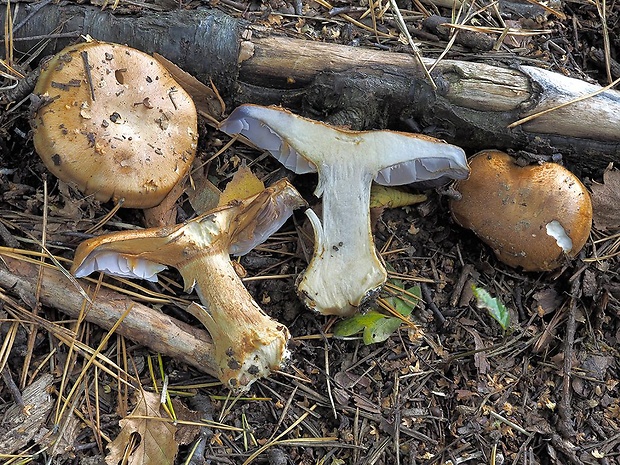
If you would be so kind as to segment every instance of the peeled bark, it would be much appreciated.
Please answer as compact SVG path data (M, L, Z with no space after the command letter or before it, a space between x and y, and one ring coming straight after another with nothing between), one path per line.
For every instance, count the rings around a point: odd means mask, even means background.
M243 103L280 104L297 111L357 129L409 127L474 151L487 148L523 150L546 155L560 153L569 159L572 170L589 174L603 169L610 162L620 162L620 93L611 90L545 115L513 129L508 129L508 125L526 116L601 88L559 74L533 67L507 68L478 63L450 60L440 61L433 73L436 91L428 82L417 60L412 55L279 37L254 37L243 41L246 24L216 10L203 9L144 13L138 16L126 16L81 5L46 5L14 32L18 38L49 34L59 25L64 32L90 35L96 39L123 43L151 53L158 52L204 82L211 78L230 105ZM57 51L72 39L54 38L43 51L48 54ZM26 17L29 6L17 2L20 8L14 20L16 27ZM16 48L25 52L35 41L16 41ZM433 60L425 59L428 66Z

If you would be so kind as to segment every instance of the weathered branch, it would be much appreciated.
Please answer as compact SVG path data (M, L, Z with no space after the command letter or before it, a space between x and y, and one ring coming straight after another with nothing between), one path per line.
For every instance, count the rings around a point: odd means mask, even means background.
M102 288L92 298L94 302L92 306L88 305L73 284L59 271L45 267L41 276L40 301L44 305L55 308L72 317L78 317L84 305L88 309L86 320L106 329L112 328L126 311L131 308L128 314L119 325L116 332L139 344L188 364L204 372L215 376L218 369L213 357L213 345L207 332L182 322L111 290ZM0 265L0 286L9 291L20 296L36 296L38 273L38 266L2 254L2 261L7 267Z
M524 117L598 91L600 87L529 65L514 69L456 60L445 60L438 63L432 74L438 87L435 92L428 82L418 62L410 55L268 36L241 43L241 49L252 57L241 63L238 82L241 93L237 100L260 102L261 90L269 86L286 90L278 103L303 105L307 113L318 115L333 123L350 125L358 129L389 127L403 129L404 123L413 123L417 129L461 146L477 150L488 148L524 150L546 154L561 153L571 160L574 169L589 172L604 168L610 162L620 160L620 92L608 91L546 114L513 129L507 126ZM425 64L430 67L434 60L424 59Z
M207 83L210 77L231 104L250 102L266 104L282 104L296 110L361 129L384 127L402 128L406 123L415 129L474 150L489 148L524 150L546 154L561 153L570 159L573 169L588 172L603 169L610 161L620 162L620 93L611 90L552 112L513 129L508 129L508 125L526 116L593 92L600 87L545 70L526 66L514 69L462 61L444 60L434 68L433 77L438 87L436 91L430 86L415 58L411 55L279 37L257 37L241 40L247 25L216 10L183 10L143 14L139 16L123 16L82 5L46 5L14 33L19 38L71 31L80 34L89 34L97 39L125 43L148 52L158 52ZM50 54L67 44L70 39L62 37L50 41L43 52ZM28 5L16 3L21 7L13 21L17 26L27 14ZM16 48L25 52L35 41L16 41Z

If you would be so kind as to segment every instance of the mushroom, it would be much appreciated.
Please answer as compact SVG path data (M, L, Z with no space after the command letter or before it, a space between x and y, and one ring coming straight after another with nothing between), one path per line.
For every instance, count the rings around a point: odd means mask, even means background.
M195 155L197 144L197 116L193 101L158 61L149 55L126 46L95 41L69 46L60 52L44 65L34 91L37 102L34 106L31 121L35 148L46 166L55 176L100 201L124 199L123 207L149 208L159 204L180 179L188 172Z
M451 201L452 216L458 224L473 231L493 249L498 259L513 267L521 267L527 271L546 271L562 265L564 257L570 258L577 255L588 239L592 222L592 207L590 197L585 187L575 175L559 164L547 163L522 167L516 164L515 160L504 152L487 150L478 153L470 159L471 176L466 180L457 182L456 188L463 198Z
M219 128L227 134L242 134L259 147L268 151L286 167L299 174L317 172L319 177L315 195L323 198L322 220L309 208L306 213L314 229L315 249L308 268L298 281L298 293L307 306L324 315L350 315L365 300L385 283L387 272L375 249L370 225L369 204L371 184L373 180L382 185L395 185L436 180L443 177L466 178L468 171L465 154L460 148L427 136L389 131L351 131L297 116L283 109L245 104L236 108Z
M229 254L242 255L264 241L283 224L295 208L306 203L288 181L281 180L252 198L236 201L201 215L185 223L174 226L112 233L87 240L77 248L71 272L77 277L84 277L96 270L119 276L156 280L156 273L168 266L176 267L182 275L186 291L191 291L195 287L202 305L193 302L187 310L203 324L212 336L215 348L214 358L220 368L219 379L232 390L246 390L253 381L279 368L286 356L289 333L286 327L267 316L245 288L230 259Z

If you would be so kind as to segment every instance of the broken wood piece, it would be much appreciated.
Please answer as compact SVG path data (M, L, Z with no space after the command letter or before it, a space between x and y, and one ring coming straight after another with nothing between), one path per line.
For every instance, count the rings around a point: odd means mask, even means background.
M94 304L89 306L71 281L58 270L44 266L40 281L40 300L42 304L57 309L74 318L80 317L82 306L87 305L86 320L107 330L113 327L129 307L131 310L116 329L117 333L156 352L172 357L201 371L212 375L216 374L218 369L213 356L214 351L211 339L207 332L180 321L133 300L120 293L101 287L95 296L89 291ZM36 295L39 266L34 264L5 255L1 255L2 261L7 267L0 266L0 286L17 295Z
M32 440L38 443L49 431L45 426L48 415L54 405L54 401L48 392L55 378L50 374L42 374L23 391L23 406L13 402L3 414L3 419L0 428L0 449L4 458L24 448Z
M430 85L417 59L409 54L281 37L253 37L245 23L216 10L202 9L151 13L146 12L138 16L124 16L85 5L48 4L26 21L27 7L16 9L14 39L15 52L27 53L37 42L26 38L49 34L56 28L109 41L125 43L149 53L157 52L206 84L212 81L230 108L241 103L278 104L297 111L303 107L306 114L325 114L327 122L346 125L357 130L383 128L402 129L405 125L453 144L478 151L487 148L522 150L548 155L559 152L569 160L573 171L588 173L601 171L611 162L620 162L620 92L608 90L510 129L509 125L525 117L590 94L601 87L543 69L526 66L494 66L478 62L423 59L425 66L435 66L432 74L437 91ZM43 53L53 53L69 42L69 38L62 37L49 43ZM185 37L194 37L191 47L186 46ZM0 15L5 16L6 7L0 5ZM496 61L493 51L484 56ZM168 34L158 34L164 28Z

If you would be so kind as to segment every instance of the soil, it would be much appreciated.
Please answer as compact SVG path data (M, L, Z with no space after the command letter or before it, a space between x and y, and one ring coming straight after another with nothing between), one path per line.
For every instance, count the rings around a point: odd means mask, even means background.
M159 355L118 335L100 344L108 333L90 322L80 325L73 342L62 339L60 328L77 329L76 322L54 308L32 304L33 297L16 294L10 288L0 289L0 363L4 382L0 384L0 456L9 463L102 463L111 457L125 417L139 405L140 390L122 384L123 374L136 375L143 390L161 392L164 379L172 401L166 405L181 419L213 419L219 424L178 425L176 463L245 463L300 464L620 464L620 399L619 393L620 293L618 228L600 229L596 224L583 251L553 272L528 273L505 265L472 233L455 224L448 209L449 189L427 191L428 199L419 205L374 210L373 229L377 246L390 269L392 286L420 286L422 299L405 323L384 342L366 345L359 335L337 338L332 334L338 318L317 315L303 307L295 292L295 277L307 267L309 227L301 210L271 240L241 259L250 293L269 315L287 325L292 335L290 361L281 371L255 383L249 392L236 399L212 377L167 356ZM543 32L508 37L498 46L497 36L476 31L460 36L446 57L534 64L603 85L618 77L615 49L620 34L618 5L580 1L548 4L558 15L533 2L478 2L469 11L468 24L478 27L500 27L499 18L515 29ZM70 259L89 228L107 215L115 205L93 201L49 175L33 148L26 105L5 105L0 120L0 243L7 248L40 251L42 239L53 255ZM211 5L279 34L376 47L377 36L336 12L343 12L378 31L397 31L395 22L382 16L383 1L370 16L366 0L339 1L331 11L324 2L241 2L222 0ZM243 161L267 184L286 175L312 205L319 202L312 194L317 176L291 174L257 151L236 143L206 165L200 173L222 189ZM20 405L20 395L44 374L52 374L46 388L51 414L28 426L30 438L16 450L9 450L7 412L15 403L23 409L42 408L42 403ZM423 56L437 56L447 47L448 37L422 22L433 13L451 18L452 10L432 3L398 2ZM167 298L173 296L196 300L195 294L184 294L179 274L169 269L151 289L164 297L153 307L197 326L198 322ZM505 305L510 321L505 329L473 298L472 285L486 290ZM206 162L229 140L202 122L197 164ZM121 209L112 215L97 234L143 225L141 211ZM140 4L120 1L120 8L193 8L197 4ZM185 195L177 203L179 221L196 214ZM33 308L40 319L17 320L17 307ZM107 362L88 363L87 347L99 350ZM404 44L384 39L380 47L405 52ZM128 453L135 464L143 435ZM589 187L604 179L602 174L582 181ZM123 289L134 290L129 283L105 278ZM606 29L597 6L606 10ZM379 307L373 300L364 309Z

